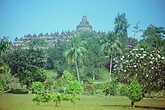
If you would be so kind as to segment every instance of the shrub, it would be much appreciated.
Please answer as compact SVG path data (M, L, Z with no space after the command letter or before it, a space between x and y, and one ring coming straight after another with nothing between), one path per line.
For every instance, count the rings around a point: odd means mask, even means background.
M8 88L7 87L6 81L3 79L1 79L0 82L0 94L3 93L4 89Z
M42 91L43 89L43 84L40 82L33 82L31 88L32 91L35 92Z
M53 95L52 96L53 103L54 102L55 102L57 107L58 102L60 104L62 100L65 101L69 101L69 100L73 103L75 103L75 99L79 99L76 95L66 94L62 93L64 94L57 93Z
M141 86L136 78L136 76L135 76L132 82L131 83L131 84L125 86L124 90L127 97L129 97L129 100L130 98L132 102L131 103L131 107L134 107L134 102L139 102L142 98L142 84Z
M59 92L63 92L64 88L63 90L63 81L60 79L56 81L53 88Z
M2 79L1 78L0 82L2 85L5 90L7 87L6 80Z
M112 79L111 83L110 81L106 81L102 84L101 88L104 94L106 95L110 94L108 95L113 95L113 96L117 94L118 88L118 82L114 79Z
M35 96L32 100L33 104L34 103L36 102L38 106L41 102L44 103L48 102L52 100L54 100L52 101L56 103L56 107L58 103L61 103L61 101L69 101L69 100L73 103L75 103L75 99L79 99L79 97L78 96L74 94L75 95L67 94L62 93L64 94L57 93L52 95L51 95L47 93L45 93L41 91L37 92L37 95L33 95Z
M94 86L91 84L83 84L84 94L89 95L94 95L96 91L95 86Z
M41 92L43 91L39 91L38 90L37 95L33 95L35 96L32 100L33 104L34 103L36 102L39 106L40 102L41 102L45 103L51 101L51 95L47 93Z
M47 90L47 92L52 89L53 83L54 83L53 79L49 79L49 78L45 81L44 86L44 90Z
M83 91L83 87L81 87L81 85L77 80L73 80L75 81L72 81L69 85L67 89L67 92L74 94L78 93L82 93Z

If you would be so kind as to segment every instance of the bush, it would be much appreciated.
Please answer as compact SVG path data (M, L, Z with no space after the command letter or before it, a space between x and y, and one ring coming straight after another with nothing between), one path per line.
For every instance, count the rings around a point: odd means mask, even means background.
M34 103L36 102L39 106L40 102L41 102L45 103L51 101L51 95L47 93L41 92L43 91L39 91L38 90L37 95L33 95L35 96L32 100L33 104Z
M0 82L0 94L3 93L3 92L7 87L6 81L3 79L1 79Z
M63 92L64 91L63 86L63 81L60 79L56 81L53 88L59 92Z
M53 83L54 83L53 79L47 79L44 84L44 90L47 90L47 92L52 89Z
M106 95L110 94L108 95L113 95L113 96L117 95L118 87L118 82L114 79L110 82L111 81L106 81L102 84L101 88L104 94Z
M67 92L74 94L78 93L82 93L83 91L83 86L82 88L80 84L77 80L73 80L75 81L72 81L69 85L67 89Z
M126 95L132 102L131 103L131 107L134 107L134 102L139 102L142 98L142 88L143 86L139 84L138 80L136 78L136 76L135 76L132 82L131 83L131 84L125 86L124 90Z
M43 84L40 82L33 82L31 88L32 92L36 92L44 90L43 89Z
M83 84L84 94L89 95L94 95L96 91L96 89L94 85L90 84Z
M1 78L0 82L2 85L5 90L7 87L6 80L2 79Z
M125 96L126 95L125 92L125 86L121 86L119 90L121 96Z
M75 95L67 94L62 94L58 93L51 95L47 93L45 93L41 91L37 92L37 95L33 95L35 96L32 100L33 104L34 103L36 102L38 106L41 102L44 103L48 102L52 100L54 100L52 101L56 103L56 107L58 103L61 103L61 101L69 101L69 100L73 103L75 103L75 99L79 99L79 97L78 96L74 94Z
M69 100L73 103L75 103L75 99L79 99L80 98L75 95L67 94L63 94L57 93L53 95L52 96L53 103L54 101L56 103L56 107L58 103L61 103L61 101L69 101Z

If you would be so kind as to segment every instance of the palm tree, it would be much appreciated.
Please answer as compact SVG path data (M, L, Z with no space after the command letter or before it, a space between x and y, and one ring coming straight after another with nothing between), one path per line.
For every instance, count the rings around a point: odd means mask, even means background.
M111 81L112 65L113 55L116 55L118 51L121 55L122 51L121 46L121 43L118 38L117 35L114 35L114 32L109 32L107 36L108 38L102 46L103 46L103 49L109 50L107 52L110 58L110 68L109 72L111 73L109 73L110 81Z
M73 34L73 37L71 41L71 45L70 49L67 50L65 54L65 55L67 58L69 64L75 63L77 74L77 78L80 83L79 73L78 68L78 59L82 57L83 56L83 52L87 50L83 47L82 47L80 42L78 42L78 38L77 38L76 34Z

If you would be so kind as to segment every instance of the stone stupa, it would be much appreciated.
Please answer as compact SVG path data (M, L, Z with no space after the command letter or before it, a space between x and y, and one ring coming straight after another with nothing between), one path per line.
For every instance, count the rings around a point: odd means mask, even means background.
M81 32L86 31L90 31L91 32L92 31L92 27L87 20L87 18L88 17L84 16L83 15L82 20L78 26L77 25L76 30L78 33Z

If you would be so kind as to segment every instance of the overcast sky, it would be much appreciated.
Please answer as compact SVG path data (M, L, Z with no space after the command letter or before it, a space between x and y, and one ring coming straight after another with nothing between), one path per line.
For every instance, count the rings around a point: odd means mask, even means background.
M118 13L125 13L129 23L130 23L130 27L128 31L128 35L133 38L133 28L138 21L140 21L139 25L141 29L145 29L151 24L160 27L165 27L165 0L0 0L0 37L7 36L13 42L16 36L19 38L25 35L29 34L33 35L34 33L38 35L38 34L43 33L43 34L48 33L52 33L57 32L61 33L61 31L76 30L76 26L81 22L82 16L86 15L89 22L92 26L93 30L100 31L108 32L113 30L114 26L114 19ZM140 39L140 35L134 36L138 39Z

